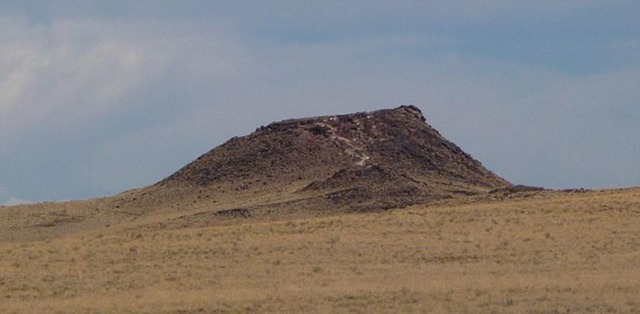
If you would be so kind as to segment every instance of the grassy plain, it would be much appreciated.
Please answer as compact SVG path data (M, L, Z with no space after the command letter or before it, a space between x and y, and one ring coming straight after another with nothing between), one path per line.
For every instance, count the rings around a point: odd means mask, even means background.
M248 219L231 223L165 228L160 225L123 222L64 232L64 225L91 203L66 204L65 215L55 227L62 231L43 237L28 237L28 228L10 228L16 208L0 208L4 231L0 248L0 303L3 313L20 312L210 313L319 312L360 313L383 312L421 313L425 312L640 313L640 188L585 192L528 192L502 197L462 198L427 206L422 205L382 212L345 214L316 217L263 220ZM31 216L22 215L20 219L37 218L39 209L25 208ZM161 212L154 219L162 221Z

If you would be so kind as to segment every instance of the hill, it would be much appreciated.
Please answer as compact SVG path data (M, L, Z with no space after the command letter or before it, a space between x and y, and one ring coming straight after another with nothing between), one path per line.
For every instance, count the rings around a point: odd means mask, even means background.
M490 172L427 124L417 107L406 106L373 112L280 121L258 129L252 134L232 139L155 184L101 199L0 207L0 302L4 313L99 312L182 313L256 313L344 312L353 313L422 312L639 313L640 273L636 270L640 254L640 189L555 191L514 185Z
M493 189L510 186L510 183L487 170L476 160L442 136L426 122L420 110L413 106L402 106L394 109L343 115L287 120L261 127L250 135L233 139L201 156L196 160L154 186L155 191L166 189L180 190L183 195L193 194L196 189L201 198L216 198L223 194L240 192L244 197L266 189L277 190L294 195L294 206L320 210L327 208L351 211L386 209L430 202L462 194L467 195L485 193ZM292 192L290 186L300 187Z
M306 217L347 212L393 209L418 204L426 204L462 196L485 195L491 191L514 187L509 182L492 173L429 125L419 109L413 106L402 106L397 108L351 114L286 120L260 127L254 132L246 136L234 138L204 154L170 176L151 186L133 190L112 197L78 202L90 210L60 214L56 210L67 207L78 208L70 203L41 205L41 214L35 219L16 216L14 227L22 225L39 231L22 233L25 229L21 228L9 233L10 237L45 237L118 224L124 221L162 225L166 227L200 226L229 223L241 219L279 219L285 217ZM163 221L153 220L156 214L169 214L170 219Z

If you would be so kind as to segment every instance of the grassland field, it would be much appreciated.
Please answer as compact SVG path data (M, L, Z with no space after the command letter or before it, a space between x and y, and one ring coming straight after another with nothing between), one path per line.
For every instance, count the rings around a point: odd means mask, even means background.
M640 188L598 191L544 191L523 193L503 198L465 198L380 212L343 214L318 217L239 221L231 224L176 228L141 228L134 223L62 233L56 236L12 238L8 228L0 245L0 313L376 313L640 313ZM8 213L17 209L0 207L5 229L11 221Z

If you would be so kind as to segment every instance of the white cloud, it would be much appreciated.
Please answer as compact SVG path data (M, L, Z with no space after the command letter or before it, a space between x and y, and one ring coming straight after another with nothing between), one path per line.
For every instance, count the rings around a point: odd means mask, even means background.
M23 30L25 38L20 41L3 40L0 50L0 63L2 72L9 73L0 80L1 107L2 125L2 132L10 137L8 141L20 137L21 133L32 129L49 130L81 125L121 103L114 100L139 84L152 78L155 73L143 71L144 62L152 63L134 43L106 40L84 45L79 37L83 29L77 28L74 33L60 34L48 29ZM154 68L150 63L145 68ZM5 20L0 24L12 23Z
M144 106L149 104L127 102L127 98L133 93L138 93L154 80L165 79L171 75L186 76L191 80L211 80L232 76L235 71L241 71L239 58L241 51L230 38L210 32L206 35L185 33L184 25L150 21L146 23L136 22L108 22L97 20L54 20L50 25L32 26L20 19L0 19L0 28L12 29L15 33L0 36L0 73L4 73L0 79L0 141L5 149L26 134L36 132L67 132L76 130L117 111L132 110L131 106Z

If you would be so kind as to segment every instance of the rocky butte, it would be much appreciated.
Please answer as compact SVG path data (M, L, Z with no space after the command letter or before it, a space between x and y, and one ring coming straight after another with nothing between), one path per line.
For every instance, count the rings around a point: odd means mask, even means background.
M426 122L420 110L413 106L402 106L397 108L351 114L287 120L265 126L246 136L234 138L204 154L189 164L156 184L100 199L59 203L37 204L30 207L40 214L32 217L18 207L7 212L11 217L11 230L0 230L0 239L42 239L87 230L133 224L137 228L166 229L229 224L247 220L313 217L340 213L385 210L420 204L431 204L449 199L471 196L499 197L504 193L517 192L520 187L514 186L485 168L476 160L442 136Z
M233 197L238 207L219 211L220 216L269 216L313 211L361 211L387 209L427 203L460 195L482 194L492 190L512 186L509 182L486 169L476 160L453 143L447 140L426 122L420 110L414 106L402 106L397 108L351 114L286 120L265 126L246 136L234 138L206 153L165 179L150 187L136 191L137 196L130 199L158 202L158 200L206 204Z

